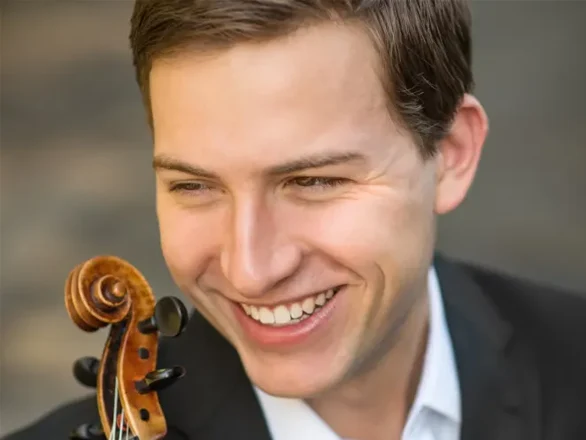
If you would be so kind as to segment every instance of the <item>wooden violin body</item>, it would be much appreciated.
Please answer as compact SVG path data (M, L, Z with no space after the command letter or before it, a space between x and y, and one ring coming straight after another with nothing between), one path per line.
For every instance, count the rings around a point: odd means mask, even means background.
M157 391L185 375L183 368L178 366L157 370L157 353L160 334L171 337L179 335L187 323L187 312L181 301L172 297L163 298L157 303L150 287L139 271L127 262L117 257L101 256L89 260L73 269L67 280L65 288L65 304L70 317L79 328L87 332L93 332L105 326L111 326L101 359L84 358L75 363L74 374L82 384L97 387L97 398L102 434L96 434L97 430L84 425L72 433L71 439L94 439L104 438L154 440L163 438L167 431L165 418L159 403Z

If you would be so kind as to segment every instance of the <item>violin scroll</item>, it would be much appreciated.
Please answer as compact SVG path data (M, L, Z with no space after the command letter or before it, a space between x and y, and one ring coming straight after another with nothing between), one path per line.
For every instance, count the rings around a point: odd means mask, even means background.
M184 369L178 366L167 369L157 369L158 335L173 337L179 335L185 328L188 318L187 310L181 301L171 297L163 298L157 304L149 285L139 271L127 262L116 257L103 256L91 259L73 269L67 280L65 288L65 304L70 317L79 328L87 332L92 332L109 325L110 332L100 360L88 357L78 360L74 366L74 374L78 381L87 386L96 386L98 406L103 434L107 439L113 435L144 440L155 440L163 438L167 430L166 423L156 392L185 375ZM71 434L72 439L91 438L88 426L83 425Z

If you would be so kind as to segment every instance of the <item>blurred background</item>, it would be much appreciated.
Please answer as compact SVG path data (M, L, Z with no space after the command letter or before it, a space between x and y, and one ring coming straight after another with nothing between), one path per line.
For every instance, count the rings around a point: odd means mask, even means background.
M132 4L131 0L8 1L1 2L1 91L0 112L1 155L0 436L30 422L54 406L88 392L75 382L71 373L72 361L83 355L100 355L106 332L88 335L76 329L67 316L63 302L63 286L69 271L77 264L97 254L115 254L130 261L144 273L158 295L180 295L169 277L160 252L154 206L154 177L150 167L151 145L132 69L127 37ZM463 207L440 221L439 248L448 254L539 281L586 292L586 1L477 1L473 3L477 94L491 118L491 131L475 185Z

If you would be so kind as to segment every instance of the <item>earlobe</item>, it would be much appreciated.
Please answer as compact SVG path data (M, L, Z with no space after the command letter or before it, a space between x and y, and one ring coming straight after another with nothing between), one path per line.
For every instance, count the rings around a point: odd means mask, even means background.
M438 166L435 209L437 214L444 214L453 210L462 203L474 179L481 153L488 131L488 118L480 102L474 97L470 95L465 95L459 107L449 132L438 144Z

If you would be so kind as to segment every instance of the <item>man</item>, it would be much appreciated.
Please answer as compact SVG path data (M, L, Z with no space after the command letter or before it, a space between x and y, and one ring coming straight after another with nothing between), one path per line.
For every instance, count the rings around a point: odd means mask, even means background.
M184 365L189 373L181 382L159 394L169 427L168 439L462 440L576 440L586 438L583 412L586 405L586 298L572 293L555 291L434 255L436 216L452 211L462 202L473 180L488 127L487 115L472 93L469 10L464 0L359 1L319 0L143 0L136 3L132 20L131 43L139 82L153 131L158 213L163 254L176 283L196 307L184 336L166 343L160 353L161 366ZM75 425L98 419L93 398L64 407L9 439L65 438Z

